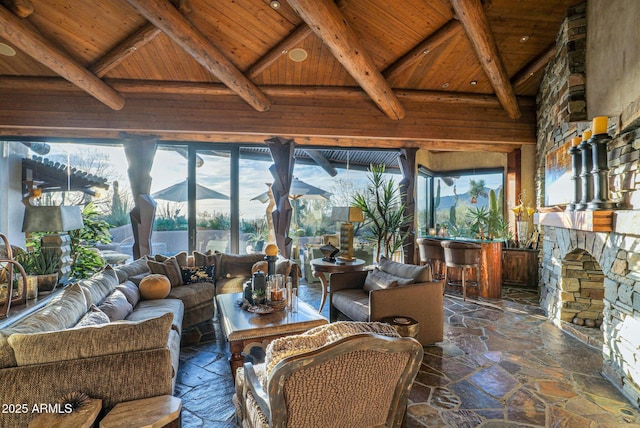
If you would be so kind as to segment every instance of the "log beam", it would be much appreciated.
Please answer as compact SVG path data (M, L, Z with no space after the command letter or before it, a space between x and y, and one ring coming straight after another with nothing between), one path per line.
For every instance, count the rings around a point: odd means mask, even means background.
M388 81L392 81L399 75L412 65L424 58L424 56L452 38L464 31L462 25L456 20L451 20L415 47L409 52L388 67L383 71L383 75Z
M555 43L545 50L542 54L534 59L514 75L511 81L514 88L517 91L546 66L554 57L557 51Z
M230 88L257 111L267 111L271 107L271 103L267 96L262 92L215 46L167 0L127 0L136 10L163 32L224 84Z
M0 3L8 9L17 16L22 19L26 18L32 14L34 10L31 0L0 0Z
M452 5L474 48L482 66L492 85L500 102L510 118L517 119L521 115L515 95L499 52L486 15L480 0L451 0Z
M25 25L14 15L5 8L0 6L0 36L9 41L16 47L37 61L46 66L62 77L80 88L114 110L121 110L124 105L124 97L60 49L55 46L34 30Z
M384 78L365 49L358 37L349 25L337 5L331 0L288 0L289 4L305 22L322 40L336 58L382 111L390 118L394 120L402 119L405 115L405 110L389 84Z
M279 43L253 65L249 69L247 72L247 76L251 79L255 78L278 59L288 51L300 43L308 36L313 33L307 24L301 24L288 36Z
M143 46L151 41L162 32L152 24L148 23L131 35L100 59L90 66L90 70L99 77L102 77L136 51Z

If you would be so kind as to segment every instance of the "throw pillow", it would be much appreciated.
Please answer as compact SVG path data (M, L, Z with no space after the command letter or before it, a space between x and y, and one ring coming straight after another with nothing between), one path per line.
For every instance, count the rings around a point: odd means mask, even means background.
M215 263L215 258L210 249L206 253L196 252L198 251L193 251L194 266L213 266Z
M173 317L173 313L167 313L159 317L138 322L122 321L96 326L91 326L45 333L23 334L12 334L8 339L9 344L13 348L18 366L42 364L58 361L64 361L137 351L167 348Z
M93 304L92 304L89 310L78 322L75 326L76 328L97 325L106 324L110 322L109 318L106 314Z
M400 263L390 260L383 256L381 256L379 263L379 269L390 274L404 278L411 278L415 283L428 282L432 281L431 265L427 264L422 266Z
M127 299L127 300L134 308L140 299L140 293L138 287L134 282L128 280L123 283L118 285L116 289L123 293Z
M363 288L363 290L368 292L375 290L391 288L399 286L398 279L403 279L401 278L390 275L387 276L382 272L376 269L368 272Z
M168 296L171 290L171 284L169 280L165 275L157 274L150 274L141 280L139 287L140 294L143 298L148 300L159 299L163 299Z
M147 261L148 266L151 273L156 274L161 274L166 276L170 281L172 287L180 286L184 284L182 280L182 273L179 265L175 257L169 257L162 262L150 260Z
M181 267L182 279L184 284L189 284L201 282L214 282L214 266L205 266L201 267Z
M111 294L97 307L108 316L110 321L124 320L133 310L132 306L121 291L116 290Z
M98 304L104 300L115 288L119 283L119 281L116 273L111 266L107 266L104 270L92 276L91 278L82 280L78 283L88 292L90 299L89 303Z

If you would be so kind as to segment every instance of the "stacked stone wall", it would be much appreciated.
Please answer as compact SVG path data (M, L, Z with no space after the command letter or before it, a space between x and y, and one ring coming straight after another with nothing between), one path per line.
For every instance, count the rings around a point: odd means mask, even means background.
M562 321L563 265L568 255L586 252L600 265L603 277L604 295L602 316L604 372L609 379L620 388L635 405L640 407L640 175L640 130L631 128L619 129L619 118L610 118L608 132L612 139L607 146L610 196L622 210L614 212L614 231L610 233L580 231L546 226L540 229L542 235L540 281L541 306L551 320L558 323ZM539 206L544 206L544 176L546 155L591 127L587 113L579 98L584 95L584 66L586 62L582 48L586 31L585 9L583 4L570 9L557 37L557 55L547 66L538 95L538 128L536 182L536 199Z

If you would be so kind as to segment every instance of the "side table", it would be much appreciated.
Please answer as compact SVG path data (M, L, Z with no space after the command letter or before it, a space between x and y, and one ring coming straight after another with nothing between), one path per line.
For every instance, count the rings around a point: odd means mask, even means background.
M321 312L325 303L330 284L324 274L339 273L357 271L363 270L365 266L365 261L360 259L355 259L351 261L345 261L329 262L325 261L321 258L317 258L310 261L313 272L313 276L320 279L322 287L322 297L318 312Z
M28 425L29 428L64 428L68 427L81 428L88 428L93 427L95 421L102 408L102 399L89 399L86 403L77 409L70 413L44 413L31 420Z
M114 407L100 423L100 428L140 428L181 427L181 399L170 395L163 395L154 397L119 403Z
M409 317L399 316L394 316L392 317L386 317L381 319L380 321L389 324L397 331L400 336L405 337L409 337L416 338L419 332L419 322L414 319Z

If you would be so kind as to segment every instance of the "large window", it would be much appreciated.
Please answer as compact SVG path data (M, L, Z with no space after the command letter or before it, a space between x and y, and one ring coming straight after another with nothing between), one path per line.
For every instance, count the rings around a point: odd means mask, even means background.
M474 214L481 210L489 210L492 198L501 214L504 210L504 174L502 169L466 170L462 171L432 172L420 166L418 182L418 230L421 236L428 234L428 228L446 228L449 234L459 236L466 235L473 222Z

